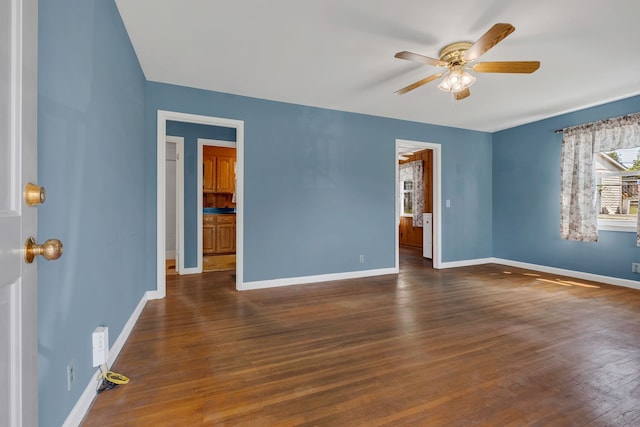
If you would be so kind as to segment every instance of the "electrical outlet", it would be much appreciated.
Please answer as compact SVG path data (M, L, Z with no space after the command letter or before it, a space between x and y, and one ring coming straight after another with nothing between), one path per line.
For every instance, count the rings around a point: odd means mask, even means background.
M92 335L93 364L94 367L96 367L107 363L109 348L108 328L105 326L101 326L96 328Z
M632 272L635 273L640 273L640 263L632 263Z
M362 253L359 258L359 262L362 264L365 263L365 257Z
M70 391L73 383L74 382L75 370L74 363L72 360L67 367L67 390Z

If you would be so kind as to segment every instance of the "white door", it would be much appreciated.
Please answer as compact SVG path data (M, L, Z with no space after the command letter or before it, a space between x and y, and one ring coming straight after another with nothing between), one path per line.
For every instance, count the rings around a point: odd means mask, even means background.
M176 143L166 142L166 161L165 165L166 171L165 201L165 219L166 223L165 230L165 244L166 260L177 260L176 256L177 248L177 207L176 203L177 179Z
M433 251L432 250L432 234L433 236L432 227L432 221L433 213L423 213L423 257L431 259Z
M23 200L24 185L28 182L37 183L36 131L37 127L37 0L0 0L0 426L34 426L38 424L37 385L37 288L36 263L25 264L23 246L28 236L36 236L37 220L35 207L28 207Z

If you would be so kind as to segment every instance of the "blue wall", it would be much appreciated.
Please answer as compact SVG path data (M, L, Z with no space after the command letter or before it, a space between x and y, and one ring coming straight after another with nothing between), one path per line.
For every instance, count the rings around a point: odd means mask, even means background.
M41 426L61 426L93 375L91 333L99 325L109 325L112 345L145 292L151 285L144 275L145 258L149 252L145 247L145 177L144 78L114 2L101 0L40 0L39 5L39 76L38 141L39 183L47 188L47 202L38 208L39 241L54 237L62 239L65 247L63 256L55 262L38 261L39 289L39 417ZM67 366L70 362L75 365L75 380L71 391L67 391Z
M146 86L146 125L149 130L155 129L158 109L241 120L245 123L244 238L244 278L245 282L394 267L395 139L399 138L442 144L443 180L443 199L451 199L451 208L443 208L443 261L490 257L492 248L491 213L491 134L283 103L157 83L148 82ZM156 167L149 163L147 170L147 270L150 280L155 283ZM151 130L147 135L146 157L156 157L156 134ZM366 264L359 264L359 254L365 254Z
M595 243L568 241L560 239L560 168L562 135L554 130L640 111L640 96L559 116L499 132L493 135L493 256L500 258L627 279L638 280L638 275L631 273L631 263L639 261L640 249L636 245L635 233L607 231L599 231L599 241Z
M198 199L203 194L197 188L198 157L197 138L213 139L227 141L236 141L236 132L234 128L228 128L172 121L167 121L166 128L166 134L170 136L180 136L184 138L184 244L185 268L197 267L197 237L198 217L197 207Z

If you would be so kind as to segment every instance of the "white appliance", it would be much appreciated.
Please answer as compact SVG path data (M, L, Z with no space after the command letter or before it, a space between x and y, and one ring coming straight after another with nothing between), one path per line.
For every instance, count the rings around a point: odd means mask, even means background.
M433 254L432 247L432 242L433 228L432 219L433 213L423 213L423 257L426 258L432 259Z

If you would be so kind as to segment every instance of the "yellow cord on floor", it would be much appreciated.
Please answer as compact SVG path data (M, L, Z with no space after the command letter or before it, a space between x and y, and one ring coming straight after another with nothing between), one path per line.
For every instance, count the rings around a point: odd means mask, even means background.
M97 379L103 378L115 384L126 384L129 382L129 378L122 374L116 373L112 371L106 369L106 365L101 365L101 373Z

